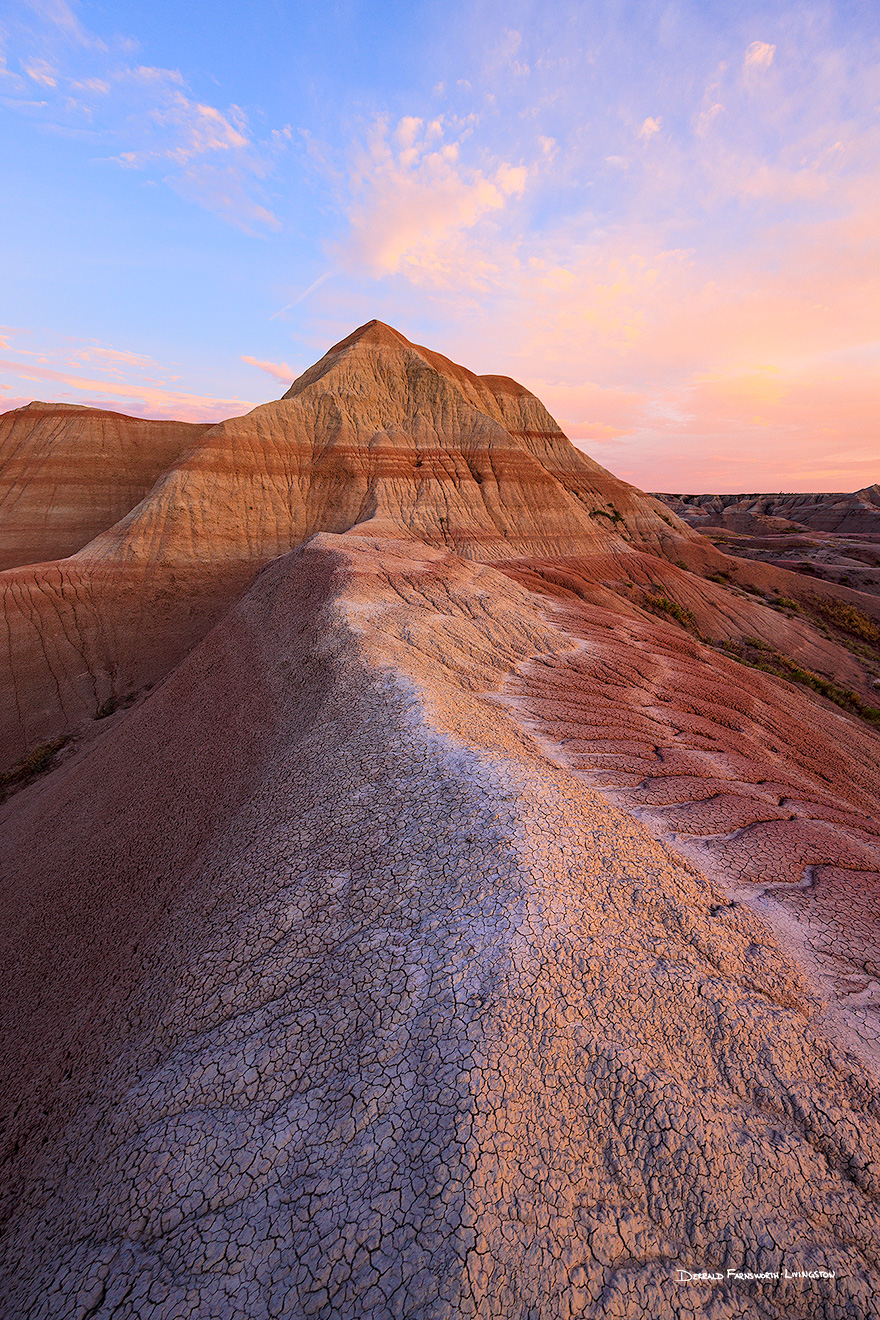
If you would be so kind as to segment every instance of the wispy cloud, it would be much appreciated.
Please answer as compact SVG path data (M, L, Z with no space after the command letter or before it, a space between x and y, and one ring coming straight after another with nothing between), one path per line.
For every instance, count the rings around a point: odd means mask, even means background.
M24 62L23 69L28 78L42 86L54 89L57 85L57 71L46 61L39 58Z
M110 369L155 367L157 365L152 358L125 350L119 350L98 345L88 345L75 349L72 355L74 360L84 363L94 363L106 370Z
M106 49L104 43L93 37L85 31L71 6L64 0L27 0L27 5L48 27L56 29L65 36L83 45L97 45L102 49Z
M123 40L112 47L85 31L68 5L43 2L32 6L44 25L19 36L20 45L28 40L33 49L19 52L19 95L10 95L7 104L69 132L89 132L91 140L109 147L108 160L124 168L153 173L179 194L252 234L281 229L281 222L268 203L264 184L289 144L292 132L287 125L258 140L253 134L245 111L235 104L222 109L195 94L177 69L130 63L130 42ZM36 103L26 90L38 88L44 99Z
M290 384L295 378L298 373L286 363L276 363L264 360L260 360L248 355L241 355L241 360L259 369L280 381Z
M773 61L776 49L775 45L760 41L754 41L747 48L744 57L744 66L754 68L769 68Z

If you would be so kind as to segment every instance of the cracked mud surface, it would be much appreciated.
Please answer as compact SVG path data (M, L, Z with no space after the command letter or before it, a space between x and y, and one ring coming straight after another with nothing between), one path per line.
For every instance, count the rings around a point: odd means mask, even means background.
M880 739L856 720L806 700L793 687L718 658L709 668L698 644L671 627L660 629L595 607L589 611L557 610L556 617L578 642L575 652L528 664L505 689L545 747L724 885L731 899L747 901L776 923L779 935L800 953L822 984L833 1015L853 1046L880 1072L880 930L873 912L880 889Z
M30 954L47 978L75 988L82 970L100 968L96 988L62 1002L25 972L16 1005L22 1101L10 1124L20 1170L6 1209L9 1313L40 1317L441 1317L870 1316L877 1289L879 1106L876 1079L828 1037L818 994L758 914L728 896L542 749L502 705L510 676L582 662L573 634L554 626L540 600L497 572L410 544L325 534L265 570L247 596L165 684L83 758L6 805L19 841L11 940L33 904L45 915ZM758 1292L721 1284L708 1298L675 1283L677 1268L775 1267L781 1260L836 1271L834 1283L793 1283ZM214 815L194 809L214 774L190 743L199 716L217 730L212 757L232 757ZM169 779L180 807L173 838L141 834L160 802ZM120 808L115 867L82 824ZM34 860L35 841L51 786L55 828L51 847Z

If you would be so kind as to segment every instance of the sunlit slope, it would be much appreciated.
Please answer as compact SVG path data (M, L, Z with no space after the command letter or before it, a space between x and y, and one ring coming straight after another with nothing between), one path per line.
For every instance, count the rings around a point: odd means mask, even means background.
M259 566L320 530L341 531L358 524L382 534L410 535L476 559L577 551L601 554L623 524L656 547L671 531L659 504L615 479L572 447L536 399L511 382L489 377L489 385L469 373L410 345L389 328L372 322L317 364L314 382L294 385L295 395L210 429L165 472L136 507L68 560L0 575L6 641L0 687L5 700L0 746L5 764L43 740L56 738L111 702L126 699L162 678L235 598ZM688 538L705 554L699 539L680 523L672 539Z
M573 447L537 399L510 380L478 377L409 342L388 327L374 321L338 346L295 383L285 398L215 427L197 448L166 474L140 506L83 552L84 559L146 560L158 553L181 565L225 558L259 561L283 552L316 532L362 525L379 534L408 534L477 559L590 552L619 529L658 546L673 521L653 499L618 480ZM677 535L697 540L683 524L676 523Z

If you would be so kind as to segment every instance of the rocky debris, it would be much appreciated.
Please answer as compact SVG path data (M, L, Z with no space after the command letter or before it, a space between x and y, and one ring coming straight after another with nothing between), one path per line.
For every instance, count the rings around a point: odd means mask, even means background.
M829 1038L820 998L761 916L658 843L632 813L610 804L527 728L571 678L573 710L584 735L584 691L600 672L620 689L602 713L627 731L645 678L597 655L590 677L577 669L613 628L602 616L590 636L503 573L436 548L356 533L320 535L260 573L249 593L161 686L84 755L6 804L6 988L14 1029L5 1067L14 1070L6 1201L7 1313L35 1317L377 1317L697 1317L845 1317L871 1314L877 1289L879 1106L876 1079ZM783 1266L835 1277L765 1283L681 1284L678 1271L776 1270ZM654 757L665 776L725 753L708 742L699 686L677 766ZM700 674L697 654L670 627L655 665ZM774 689L769 679L747 712L758 729ZM733 709L749 701L732 664L728 678ZM637 628L624 639L634 666L644 666ZM777 730L780 772L791 727ZM616 774L631 756L624 746L610 755Z

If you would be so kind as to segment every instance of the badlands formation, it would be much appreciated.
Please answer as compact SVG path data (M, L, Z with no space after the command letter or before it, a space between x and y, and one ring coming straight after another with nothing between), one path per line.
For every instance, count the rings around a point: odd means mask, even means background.
M880 747L878 598L721 551L658 500L623 483L573 448L536 398L508 378L476 376L374 321L334 347L278 401L206 430L36 404L0 419L4 533L3 764L3 1202L3 1315L50 1320L266 1320L270 1317L532 1320L870 1318L880 1289Z
M680 495L662 494L657 496L690 525L704 532L719 548L735 555L760 560L880 597L880 483L850 494Z

